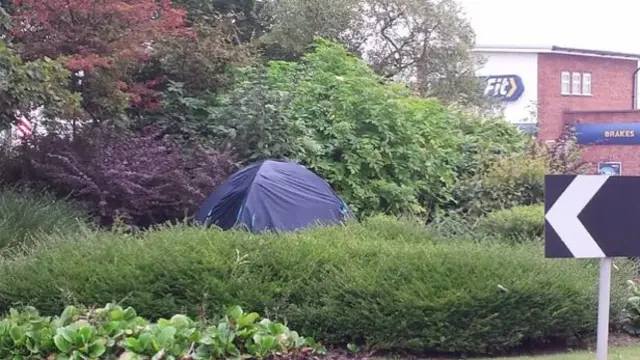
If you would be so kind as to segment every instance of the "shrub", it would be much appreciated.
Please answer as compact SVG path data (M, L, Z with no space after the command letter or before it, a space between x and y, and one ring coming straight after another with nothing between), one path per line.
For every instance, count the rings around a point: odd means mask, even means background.
M288 92L279 90L269 86L264 69L244 69L237 71L238 77L233 88L228 92L218 95L215 101L210 98L214 96L189 97L180 84L171 83L166 94L165 103L167 108L163 112L172 111L180 115L156 121L172 133L182 137L196 138L203 142L213 142L218 147L233 146L239 162L246 164L266 158L287 159L298 159L305 158L305 152L315 150L313 142L306 133L310 132L302 121L294 121L287 116L287 107L293 95ZM240 75L247 79L241 80ZM247 75L242 75L245 70Z
M539 157L532 157L527 154L508 154L492 158L492 162L486 170L468 179L464 179L457 184L454 190L454 197L457 201L455 206L470 215L477 216L493 211L520 205L530 205L540 203L544 200L544 176L547 172L547 166L546 159Z
M518 206L511 208L492 212L480 218L476 224L476 228L479 232L490 236L504 239L510 242L515 242L536 240L542 238L544 231L544 209L543 205L530 205L528 206Z
M87 310L69 306L58 316L52 318L40 316L35 308L28 307L20 311L11 309L8 315L0 321L0 356L4 359L116 359L161 358L181 360L194 359L218 359L239 358L256 359L273 358L284 355L288 358L306 358L315 353L321 353L325 350L311 339L303 338L283 324L264 319L258 321L260 316L256 313L246 313L238 306L230 308L227 315L217 324L197 322L181 314L174 315L169 319L161 319L156 323L152 323L137 315L133 308L126 308L113 304L108 304L102 308Z
M216 186L227 178L233 168L231 153L211 151L196 147L188 151L154 128L147 128L139 133L131 134L104 129L93 129L72 139L53 135L38 139L30 146L23 149L21 155L28 169L27 179L43 183L60 195L66 196L85 204L102 225L111 225L116 218L121 218L131 225L145 226L183 218L195 210Z
M284 158L301 162L326 179L358 215L423 213L448 201L451 188L460 173L473 172L476 161L469 154L476 152L510 148L523 141L516 130L505 123L480 119L443 105L437 100L414 96L404 84L391 82L381 78L363 61L353 56L342 45L318 39L313 50L297 62L273 61L262 67L247 68L236 71L235 83L231 90L218 96L215 103L204 98L185 98L178 91L179 104L188 104L190 119L198 118L197 127L220 147L229 141L237 150L243 163L266 157Z
M376 215L362 220L362 225L367 228L367 233L382 241L384 240L395 241L416 241L421 242L430 240L427 236L427 230L420 218L410 217L398 217L386 215Z
M511 349L527 342L553 338L567 339L577 334L590 333L595 327L597 303L594 288L598 274L597 262L586 260L546 260L539 245L526 243L513 246L494 242L438 241L411 229L394 238L388 230L381 236L377 224L356 224L309 230L283 235L257 235L244 232L174 226L147 233L138 237L99 232L92 235L50 239L28 255L19 255L0 262L0 311L20 303L37 306L44 314L58 313L70 301L89 305L122 300L149 318L168 317L175 313L198 314L204 310L211 313L229 304L236 304L250 311L259 311L327 344L366 343L380 349L429 350L447 352L487 352ZM613 274L612 319L619 313L629 293L625 283L635 269L630 261L616 260L617 270Z
M0 250L22 245L30 245L36 237L54 233L72 233L85 228L89 219L87 215L77 206L68 202L59 200L46 193L33 193L17 189L0 190Z
M452 239L477 241L485 237L485 234L478 233L474 228L477 218L468 216L460 211L451 210L449 211L439 211L433 218L429 220L426 227L428 232L434 236L447 239L451 241ZM489 240L494 241L493 236Z
M542 203L544 198L544 174L578 174L587 172L589 163L581 159L581 151L570 132L565 131L557 141L551 144L547 144L536 140L530 140L524 152L506 153L499 155L483 153L477 156L484 158L478 161L483 165L479 166L482 170L470 177L461 179L455 186L453 191L455 202L452 206L472 215L481 215L492 211L520 205L529 205Z
M460 139L455 136L440 136L450 130L445 109L438 101L412 97L408 89L400 84L386 84L361 60L352 56L341 46L331 42L319 41L314 52L305 55L300 63L276 61L269 63L266 69L248 69L239 73L235 89L220 97L215 120L223 129L217 133L232 141L239 140L242 155L249 160L263 157L280 156L300 161L326 179L357 214L367 215L383 212L399 214L405 211L415 213L426 211L421 196L434 200L453 179L454 174L446 159ZM253 132L256 127L264 131Z
M623 321L622 328L627 332L631 334L636 336L640 335L640 285L633 281L629 279L629 284L631 289L632 295L628 299L625 305L623 313Z
M512 124L501 118L491 118L478 116L462 108L457 108L450 104L449 108L455 115L450 126L460 129L464 137L464 141L460 145L461 159L454 164L458 178L464 179L475 175L487 168L495 156L525 152L527 144L527 136L523 134Z

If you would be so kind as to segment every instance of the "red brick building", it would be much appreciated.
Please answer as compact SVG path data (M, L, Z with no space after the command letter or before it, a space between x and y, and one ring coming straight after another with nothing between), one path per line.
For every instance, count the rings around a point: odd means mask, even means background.
M501 98L505 103L505 119L524 128L534 128L539 139L551 141L557 139L565 125L575 125L579 143L585 146L585 159L602 165L618 164L626 175L640 175L640 112L638 108L637 83L640 55L558 47L532 48L484 46L476 48L476 52L486 59L486 65L478 71L478 75L487 77L486 95Z

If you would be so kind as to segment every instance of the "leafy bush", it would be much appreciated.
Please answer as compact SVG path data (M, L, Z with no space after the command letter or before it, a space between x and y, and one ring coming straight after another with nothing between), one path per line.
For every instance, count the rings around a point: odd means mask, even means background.
M157 122L173 133L185 138L199 138L201 142L211 141L218 147L233 146L241 163L248 163L267 158L276 158L297 159L304 158L307 151L313 151L314 147L305 123L290 118L287 112L293 94L273 88L268 81L266 72L263 68L253 69L249 68L236 71L236 83L231 90L218 96L215 101L209 99L204 95L198 98L188 97L180 84L172 84L168 89L165 104L167 108L181 115L183 121L176 121L175 116L167 125L163 119Z
M542 238L544 231L544 209L543 205L530 205L528 206L518 206L504 210L500 210L489 213L478 220L476 229L480 232L496 238L502 238L510 242L515 242L536 240Z
M281 158L301 162L327 179L358 214L365 215L381 213L424 213L449 200L449 191L456 178L476 171L479 165L477 153L510 151L522 147L523 138L515 128L501 120L480 118L456 108L444 106L434 99L426 99L415 96L402 84L389 82L379 77L361 60L351 55L341 46L333 42L318 40L313 51L305 55L300 62L273 61L264 66L235 69L235 82L229 91L216 95L202 94L197 97L190 96L179 84L172 84L166 92L165 109L175 115L153 120L180 137L213 143L217 149L232 145L239 157L239 162L246 163L265 158Z
M398 224L389 224L389 230L382 230L389 219L379 218L360 224L314 229L283 235L257 235L245 232L175 226L135 236L98 232L90 236L51 238L29 254L13 256L0 262L0 310L5 311L16 304L34 305L45 314L56 314L69 302L90 305L123 300L146 317L155 318L181 313L195 316L203 311L215 312L228 304L236 304L250 311L259 311L274 319L285 319L290 326L329 345L368 344L383 349L429 350L447 352L487 352L511 349L524 343L552 338L566 339L578 334L591 333L595 327L597 303L594 288L598 274L597 262L571 259L554 261L545 259L540 245L529 243L509 245L494 242L442 241L410 228L398 232ZM629 294L625 282L635 270L631 261L617 260L613 277L612 318L619 314Z
M473 163L468 157L471 151L500 148L497 144L522 142L515 129L507 130L507 125L494 127L460 111L447 108L435 99L426 99L415 96L402 84L388 82L378 76L361 60L349 54L341 45L318 39L314 51L303 56L300 62L272 61L264 68L243 69L237 72L236 84L230 92L219 97L217 106L206 106L196 100L187 100L188 104L198 104L199 113L218 127L212 133L217 146L229 140L239 149L243 162L266 157L279 157L299 160L328 180L358 214L365 215L380 213L421 213L448 200L449 191L460 171L472 171ZM458 166L466 160L465 166Z
M630 280L629 283L632 292L632 296L628 298L626 305L623 312L624 320L622 325L624 330L633 335L640 335L640 286L635 282Z
M245 313L239 306L232 307L219 323L210 324L194 321L190 318L180 314L152 323L138 316L133 308L126 308L113 304L108 304L103 308L83 310L69 305L59 317L41 317L35 308L28 307L20 311L12 309L0 323L0 357L7 359L42 359L46 358L69 359L136 359L140 358L167 359L205 359L250 358L262 359L286 354L290 358L303 358L325 350L311 339L303 338L283 324L264 319L258 321L260 316L256 313Z
M455 114L451 126L460 129L464 137L464 141L460 145L461 159L454 164L458 178L465 179L477 174L486 168L496 156L525 152L527 145L527 136L523 134L512 124L500 118L481 117L462 108L449 106L449 110Z
M484 153L477 156L484 158L480 162L485 165L479 166L481 171L457 183L453 191L455 202L452 206L472 215L481 215L488 212L520 205L529 205L542 203L544 198L544 174L574 174L585 173L590 164L581 159L581 151L570 132L565 132L558 140L551 144L547 144L536 140L531 140L527 145L525 151L498 155Z
M85 228L89 217L77 206L65 201L58 200L46 193L39 194L17 189L6 189L0 191L0 250L23 245L30 245L36 237L54 233L72 233Z
M231 153L210 151L199 148L186 150L154 128L147 128L140 133L128 134L103 129L95 130L72 139L53 135L38 139L29 147L23 149L22 156L29 171L26 179L45 184L62 196L66 196L88 205L93 215L104 225L109 225L120 216L129 224L143 226L183 218L196 209L215 187L227 178L233 168Z
M454 205L470 215L482 215L492 211L520 205L530 205L540 203L544 200L544 176L548 169L546 159L541 157L532 157L525 153L518 153L492 157L493 161L486 170L472 177L459 182L454 190L454 197L458 202Z

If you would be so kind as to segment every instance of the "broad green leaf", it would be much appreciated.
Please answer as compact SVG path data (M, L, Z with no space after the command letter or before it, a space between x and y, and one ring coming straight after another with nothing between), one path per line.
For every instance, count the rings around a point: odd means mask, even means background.
M9 332L11 339L12 339L14 343L20 343L24 340L25 336L25 330L23 327L17 326L12 326Z
M66 354L71 350L72 346L72 345L62 334L58 333L53 338L53 340L55 344L59 351Z
M248 326L253 324L260 317L258 313L253 312L244 315L237 319L237 323L240 328Z
M98 342L96 342L89 347L89 356L93 358L98 358L103 355L106 351L106 349L104 345Z
M234 306L229 309L229 314L234 320L238 320L243 315L243 311L241 307L239 306Z

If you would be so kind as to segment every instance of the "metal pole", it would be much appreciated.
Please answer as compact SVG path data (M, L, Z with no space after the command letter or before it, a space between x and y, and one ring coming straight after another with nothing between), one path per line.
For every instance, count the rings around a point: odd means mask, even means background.
M607 360L608 348L609 322L610 299L611 279L612 258L601 258L600 263L599 295L598 300L597 342L596 359L599 360Z

